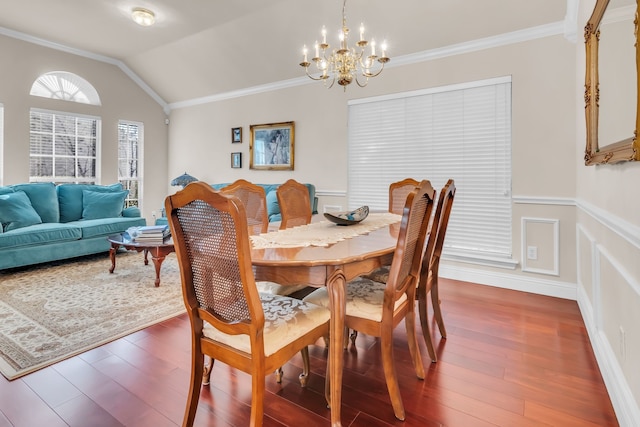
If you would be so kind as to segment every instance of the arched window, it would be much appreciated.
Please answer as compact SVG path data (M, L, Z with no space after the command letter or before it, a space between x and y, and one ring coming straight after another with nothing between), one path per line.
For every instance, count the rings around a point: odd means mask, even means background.
M30 95L53 99L57 99L93 105L101 105L100 98L95 88L85 79L73 73L61 71L54 71L43 74L35 80L31 88Z

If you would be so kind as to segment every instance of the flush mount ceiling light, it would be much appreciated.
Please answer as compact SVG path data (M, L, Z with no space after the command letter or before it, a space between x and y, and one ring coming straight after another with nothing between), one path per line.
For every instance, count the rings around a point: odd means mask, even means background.
M155 22L155 14L150 10L140 7L132 9L131 16L134 22L142 26L152 26Z

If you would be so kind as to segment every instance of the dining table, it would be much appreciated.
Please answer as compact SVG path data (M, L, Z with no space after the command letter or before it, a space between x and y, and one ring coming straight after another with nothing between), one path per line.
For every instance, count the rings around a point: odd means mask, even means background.
M328 363L329 397L332 427L341 427L341 413L344 327L345 323L345 295L347 282L359 276L370 272L377 268L391 263L396 245L402 216L386 212L384 213L370 213L367 218L356 224L348 226L340 226L315 215L311 224L270 232L252 237L252 264L256 280L271 281L284 285L295 285L304 284L315 287L325 286L328 292L331 312Z

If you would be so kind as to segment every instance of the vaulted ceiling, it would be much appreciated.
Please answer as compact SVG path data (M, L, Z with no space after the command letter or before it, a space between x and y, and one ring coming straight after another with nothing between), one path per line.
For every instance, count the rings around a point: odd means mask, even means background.
M302 45L312 46L319 37L321 27L326 24L329 43L335 44L341 23L342 0L36 0L0 0L0 34L40 39L80 51L98 58L120 61L144 81L167 103L174 103L301 77L303 71L298 64L302 58ZM353 36L357 36L360 23L364 23L368 37L387 40L392 63L398 57L530 28L563 22L568 9L577 0L474 0L349 0L346 7L347 21ZM157 21L153 27L140 27L131 20L130 13L133 7L145 7L155 12Z

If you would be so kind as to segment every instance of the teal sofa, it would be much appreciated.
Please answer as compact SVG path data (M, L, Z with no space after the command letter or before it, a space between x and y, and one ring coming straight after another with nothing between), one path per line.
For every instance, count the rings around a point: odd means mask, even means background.
M269 222L281 221L281 215L276 193L276 190L280 184L254 184L260 186L265 189ZM315 185L311 184L303 184L308 188L312 211L313 214L317 214L317 209L318 199L315 194ZM229 183L219 183L210 185L214 188L218 190L231 184Z
M110 246L106 236L126 231L129 227L146 225L146 220L142 217L137 207L123 208L127 193L120 184L104 185L37 183L27 183L0 187L0 270L108 251Z

